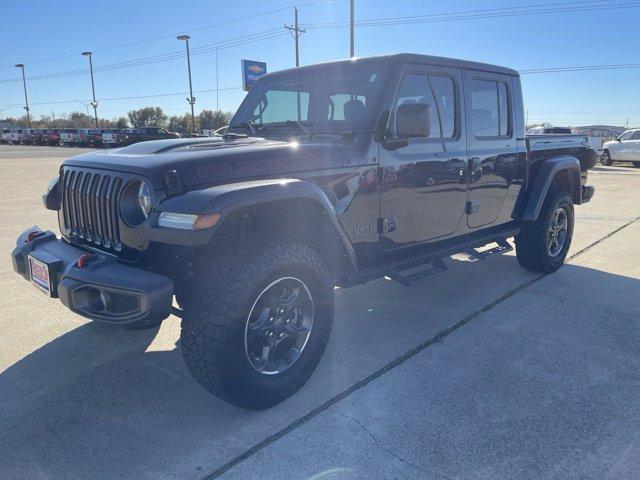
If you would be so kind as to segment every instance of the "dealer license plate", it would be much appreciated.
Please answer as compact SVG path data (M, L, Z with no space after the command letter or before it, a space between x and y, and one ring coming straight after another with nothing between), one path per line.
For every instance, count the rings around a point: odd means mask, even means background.
M30 271L31 275L31 280L36 286L39 289L49 296L53 295L52 294L51 279L49 267L46 263L29 256Z

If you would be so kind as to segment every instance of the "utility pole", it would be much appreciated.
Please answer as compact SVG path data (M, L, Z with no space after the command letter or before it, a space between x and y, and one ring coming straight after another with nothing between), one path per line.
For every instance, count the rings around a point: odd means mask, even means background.
M98 102L96 101L94 79L92 63L92 52L86 51L81 53L83 56L87 56L89 58L90 70L93 102L92 100L91 105L93 107L94 111L95 129L99 128L98 120L97 111Z
M355 0L350 0L350 58L353 58L355 56L354 33L354 4Z
M218 58L218 47L215 48L216 56L215 66L216 72L216 110L219 111L219 79Z
M194 104L196 99L193 95L192 84L191 70L190 61L190 56L189 43L190 35L179 35L176 39L185 41L186 45L187 58L188 68L188 76L189 82L190 96L187 100L191 107L192 129L192 133L196 134L195 121Z
M301 34L306 32L306 30L299 28L298 17L298 7L294 7L294 26L285 25L284 28L288 30L291 34L294 39L295 43L295 53L296 67L300 66L299 55L299 38Z
M28 128L32 128L30 126L30 122L29 107L27 94L26 83L24 67L24 64L16 64L15 67L20 68L22 71L23 84L24 90L25 102L25 106L23 107L26 111L27 119L27 124Z

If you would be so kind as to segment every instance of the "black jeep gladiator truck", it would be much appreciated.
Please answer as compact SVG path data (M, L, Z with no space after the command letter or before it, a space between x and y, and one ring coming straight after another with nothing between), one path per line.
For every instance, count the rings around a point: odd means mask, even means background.
M344 288L387 276L409 286L447 268L442 258L462 251L481 256L480 246L499 251L510 248L507 238L515 237L517 259L524 268L538 272L553 272L563 264L572 239L575 205L588 202L595 190L585 182L597 156L584 136L561 135L525 137L522 95L518 72L504 67L409 53L313 65L265 75L252 87L222 137L172 139L140 143L116 150L87 153L64 161L43 198L46 208L57 211L62 238L33 226L19 236L12 258L15 271L76 313L94 320L137 328L155 325L173 313L182 318L180 343L188 370L205 389L235 404L252 409L267 408L289 397L305 383L319 362L329 338L334 310L334 287Z

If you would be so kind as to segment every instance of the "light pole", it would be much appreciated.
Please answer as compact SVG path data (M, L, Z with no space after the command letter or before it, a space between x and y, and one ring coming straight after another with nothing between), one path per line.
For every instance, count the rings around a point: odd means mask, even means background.
M190 36L188 35L180 35L176 37L178 40L185 41L186 45L187 60L188 68L189 90L190 96L187 100L191 107L192 127L192 133L195 133L195 115L194 111L195 97L193 96L190 58L189 42Z
M89 115L89 105L91 105L84 102L77 100L75 100L73 101L83 105L86 109L86 113L88 117Z
M350 58L353 58L355 55L355 46L354 23L355 21L354 16L355 16L354 9L355 11L354 4L355 0L350 0Z
M92 52L86 51L81 53L83 56L87 56L89 59L90 71L92 91L93 101L90 103L94 110L95 128L98 128L98 121L97 110L98 102L96 101L95 92L94 79L92 63Z
M22 72L23 83L25 99L25 106L23 107L26 111L27 119L27 124L28 128L32 128L30 126L30 120L29 109L27 93L26 84L25 73L24 68L24 64L16 64L15 67L20 68Z

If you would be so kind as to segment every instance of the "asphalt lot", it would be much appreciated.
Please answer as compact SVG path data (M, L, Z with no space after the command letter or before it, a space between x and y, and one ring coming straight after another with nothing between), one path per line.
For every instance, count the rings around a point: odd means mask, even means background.
M590 176L597 193L590 204L578 207L571 261L554 275L538 276L520 269L512 253L477 262L460 255L449 261L452 270L410 289L384 279L337 293L336 317L331 342L314 376L297 395L266 412L248 412L228 405L200 389L185 370L177 347L179 320L171 316L159 329L132 332L88 322L48 299L12 272L9 255L17 234L32 224L57 230L56 216L42 207L41 195L63 159L81 149L0 146L0 259L0 313L0 478L15 479L159 479L312 479L356 478L487 479L637 479L640 461L640 170L624 166L597 167Z

